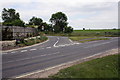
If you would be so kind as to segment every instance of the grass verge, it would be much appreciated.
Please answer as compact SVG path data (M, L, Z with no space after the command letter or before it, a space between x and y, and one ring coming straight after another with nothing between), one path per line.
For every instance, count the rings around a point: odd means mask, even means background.
M102 40L109 40L109 38L105 38L95 37L69 37L71 40L81 42L82 43L91 41Z
M115 54L117 55L112 55L101 58L94 59L90 61L89 61L79 64L69 67L65 69L60 70L57 74L50 76L48 77L53 78L117 78L119 77L120 79L119 75L118 77L119 71L120 69L118 64L119 64L118 58L119 60L120 58L120 54Z

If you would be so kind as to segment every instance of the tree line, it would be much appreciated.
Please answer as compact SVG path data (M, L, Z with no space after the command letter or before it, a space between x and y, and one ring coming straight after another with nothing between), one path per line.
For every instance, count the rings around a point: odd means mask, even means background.
M50 19L48 20L52 23L50 24L48 24L45 22L40 18L34 16L30 19L28 23L24 24L26 23L24 21L20 19L20 15L17 11L16 13L16 10L11 8L9 9L4 8L2 12L2 15L3 25L8 26L14 26L29 27L33 27L37 26L38 30L40 31L47 32L62 33L71 33L73 32L73 28L70 26L68 26L68 21L67 23L68 18L67 18L66 14L62 13L64 12L59 12L52 14Z

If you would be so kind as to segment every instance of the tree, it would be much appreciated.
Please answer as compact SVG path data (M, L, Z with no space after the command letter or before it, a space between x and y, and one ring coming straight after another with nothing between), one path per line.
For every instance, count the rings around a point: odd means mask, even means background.
M70 25L69 27L65 27L64 33L72 33L73 31L73 29Z
M49 26L45 21L42 25L43 29L43 31L49 31Z
M16 10L11 8L12 9L8 9L4 8L2 12L2 18L4 22L3 21L3 25L10 26L24 26L25 23L20 19L20 17L19 13L16 12Z
M25 24L22 20L18 19L13 21L12 20L12 24L15 26L20 26L24 27L25 25Z
M38 26L38 30L42 31L43 29L42 28L43 20L40 18L34 17L34 16L29 20L29 24L27 25Z
M67 22L67 17L64 13L60 12L58 12L54 14L53 13L50 19L51 24L52 23L54 30L54 32L58 33L59 32L63 32L65 27L65 25L66 27L68 23Z
M15 9L8 9L8 11L5 7L2 12L2 18L4 21L5 22L9 22L13 21L17 19L20 19L19 16L20 18L19 13L16 13Z
M42 25L43 20L40 18L39 18L33 16L29 21L29 25L37 25L38 26Z
M82 29L85 30L85 28Z

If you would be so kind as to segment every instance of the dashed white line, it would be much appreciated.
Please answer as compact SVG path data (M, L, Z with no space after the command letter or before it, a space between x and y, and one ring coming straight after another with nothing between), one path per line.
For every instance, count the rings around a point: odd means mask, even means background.
M26 52L28 50L23 50L20 52Z
M48 49L52 47L46 47Z
M16 53L18 51L13 51L15 52L10 52L12 53Z
M38 49L30 49L30 51L33 51Z
M39 56L46 56L46 54L42 55Z
M57 53L51 53L53 54L57 54L61 52L55 52Z
M5 62L4 61L4 65L5 63L9 63L14 62L21 61L29 59L37 58L45 56L52 55L60 53L61 52L54 52L56 53L49 54L45 54L33 57L29 58L27 58L16 60Z

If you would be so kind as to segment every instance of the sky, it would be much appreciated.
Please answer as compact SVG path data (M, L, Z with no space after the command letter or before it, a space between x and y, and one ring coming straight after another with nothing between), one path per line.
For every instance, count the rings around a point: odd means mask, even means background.
M19 12L20 16L20 17L24 22L28 23L29 19L30 19L34 16L37 17L42 18L44 22L50 23L49 20L51 17L51 15L57 12L61 12L65 13L68 19L68 26L72 26L75 29L80 29L84 28L89 29L109 29L118 28L118 1L120 0L0 0L0 13L2 12L3 8L12 8L16 10L16 12Z

